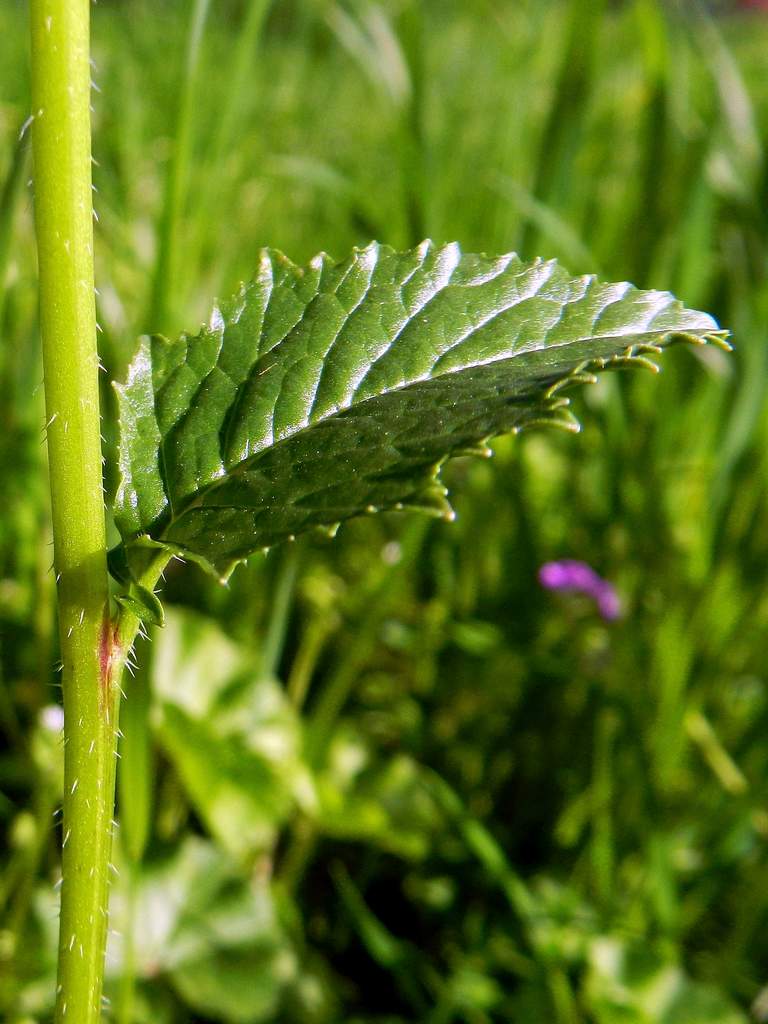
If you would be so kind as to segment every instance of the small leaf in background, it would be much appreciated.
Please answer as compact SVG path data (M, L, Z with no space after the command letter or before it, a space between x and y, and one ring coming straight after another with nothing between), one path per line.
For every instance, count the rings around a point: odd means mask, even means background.
M209 830L233 856L244 857L269 846L277 828L289 815L298 793L308 792L308 775L299 760L299 725L283 689L275 681L259 677L246 650L237 647L214 623L193 614L174 610L155 640L153 670L156 734L161 747L174 766L192 804Z
M627 283L605 284L590 276L572 277L555 262L463 254L456 243L438 247L427 242L403 254L375 242L336 265L324 254L300 268L276 251L264 249L256 276L232 301L215 309L197 337L143 339L123 384L117 385L121 434L115 515L126 549L116 557L132 566L149 543L199 562L221 578L250 553L314 527L329 527L364 512L409 507L451 515L437 474L447 456L482 451L485 439L541 421L576 427L560 392L565 385L592 379L592 371L611 366L648 364L645 355L676 339L723 342L725 335L708 314L687 310L667 292L640 291Z
M294 981L298 970L298 965L294 956L286 949L255 958L253 953L244 953L235 951L219 952L198 961L183 965L172 973L172 983L184 1001L196 1011L233 1024L255 1024L274 1021L282 990L290 982Z
M404 753L394 756L381 765L376 764L372 751L367 750L348 730L340 727L337 731L330 749L325 769L316 779L318 802L314 825L324 835L335 839L368 844L408 860L420 860L428 855L442 822L440 812L425 787L420 766Z
M213 1018L247 1024L273 1019L286 986L296 978L296 957L281 926L267 879L244 880L237 865L211 843L189 836L171 858L146 868L138 883L132 941L138 960L136 966L138 980L165 978L188 1006ZM106 970L110 979L118 979L123 969L123 936L118 932L111 932ZM112 914L115 921L124 921L127 894L118 879L112 890Z
M727 997L710 986L692 981L680 967L644 943L625 942L613 937L601 936L592 942L589 952L589 969L586 980L588 998L598 1024L746 1024L747 1017L733 1005Z

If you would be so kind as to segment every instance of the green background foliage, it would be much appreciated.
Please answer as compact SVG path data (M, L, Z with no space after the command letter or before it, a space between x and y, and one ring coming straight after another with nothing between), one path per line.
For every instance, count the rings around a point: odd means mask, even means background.
M144 1022L500 1022L734 1024L765 1014L768 890L766 637L766 250L764 141L768 132L768 15L653 1L280 2L100 3L94 10L97 258L109 488L114 490L115 407L106 377L122 377L142 331L195 332L214 295L225 297L253 273L266 243L304 263L322 248L339 257L373 237L398 248L457 239L464 250L556 256L572 271L672 290L690 307L709 310L735 333L734 357L710 348L669 352L660 378L611 374L573 400L585 430L577 438L544 431L497 443L492 461L456 460L445 472L458 516L454 524L395 514L348 523L333 542L313 537L253 558L222 589L193 567L172 563L162 589L169 620L140 651L124 709L113 928L108 967L109 1020ZM25 5L11 1L0 6L0 459L5 481L0 531L0 1016L13 1022L49 1020L52 1005L60 775L54 619L27 157L15 140L29 109ZM604 623L587 602L540 591L535 574L544 560L581 557L617 585L626 611L622 621Z

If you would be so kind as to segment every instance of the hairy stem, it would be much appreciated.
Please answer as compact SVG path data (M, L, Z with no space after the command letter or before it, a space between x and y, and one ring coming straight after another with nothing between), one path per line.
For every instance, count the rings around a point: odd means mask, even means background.
M56 1021L89 1024L99 1018L106 932L107 877L111 843L115 743L114 702L105 670L105 653L109 645L108 594L102 478L94 289L90 127L89 0L31 0L33 139L35 167L35 209L40 281L40 317L44 367L49 465L65 715L65 771L63 819L62 891Z

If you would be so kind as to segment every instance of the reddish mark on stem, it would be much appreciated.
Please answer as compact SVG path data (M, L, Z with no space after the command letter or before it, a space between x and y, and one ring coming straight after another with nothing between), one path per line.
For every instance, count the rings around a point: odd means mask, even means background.
M120 653L120 647L118 639L117 626L110 618L108 612L105 612L101 632L99 648L100 674L100 706L102 713L109 714L111 700L112 668L119 661Z

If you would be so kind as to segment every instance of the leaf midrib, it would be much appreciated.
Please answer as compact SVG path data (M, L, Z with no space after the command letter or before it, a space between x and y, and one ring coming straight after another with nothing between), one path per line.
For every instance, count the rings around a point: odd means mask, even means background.
M504 362L511 362L518 358L532 353L553 352L563 348L572 348L581 343L610 343L623 341L625 335L618 333L595 336L585 336L548 345L522 348L506 355L478 361L459 368L434 374L427 374L415 379L383 390L377 394L357 402L352 398L349 405L332 410L313 421L303 422L300 426L236 463L228 464L222 459L224 473L198 489L192 498L178 507L170 496L162 459L160 465L163 485L170 513L161 535L162 540L168 529L188 512L199 507L221 508L236 507L231 503L213 505L205 502L206 496L232 477L245 472L268 453L293 440L304 431L311 430L332 419L346 414L353 409L361 409L385 396L407 391L429 381L461 374L471 370ZM625 355L632 355L634 350L656 351L672 337L687 338L695 343L700 343L699 335L678 331L661 332L657 330L632 335L633 340L625 349ZM531 387L527 393L542 391L601 360L585 359L566 373L555 373L551 380L543 379ZM233 404L237 402L241 391L249 382L250 374L238 388ZM654 346L644 341L644 337L657 340ZM260 373L266 373L277 361ZM518 397L524 401L526 391Z

